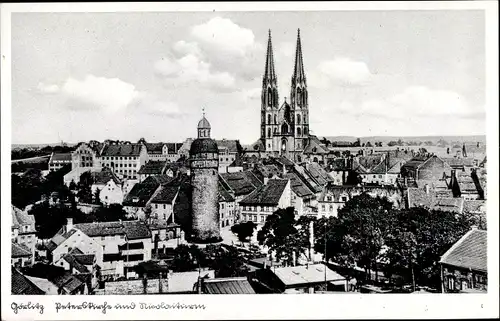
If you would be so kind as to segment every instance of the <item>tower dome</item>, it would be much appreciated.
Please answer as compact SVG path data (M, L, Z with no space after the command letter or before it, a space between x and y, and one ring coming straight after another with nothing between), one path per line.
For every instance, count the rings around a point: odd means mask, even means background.
M197 128L200 129L211 129L211 126L209 122L205 117L204 115L203 118L199 121L198 126Z

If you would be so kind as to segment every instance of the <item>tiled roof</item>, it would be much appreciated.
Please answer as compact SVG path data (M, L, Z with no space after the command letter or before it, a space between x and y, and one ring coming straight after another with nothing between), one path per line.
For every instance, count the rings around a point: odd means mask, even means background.
M155 192L161 185L158 181L156 176L151 176L147 178L147 179L140 183L135 184L127 195L122 204L125 206L144 207L154 194Z
M357 157L357 163L363 167L365 169L370 172L378 165L382 162L383 158L384 157L380 154L376 155L363 156Z
M236 140L228 140L224 139L222 140L216 140L217 145L220 151L221 150L226 149L231 153L236 153L238 152L238 148L239 142Z
M26 277L17 270L16 268L12 267L11 270L11 293L14 295L44 295L45 293Z
M161 186L159 192L151 199L151 203L170 204L173 202L179 190L179 185L177 184L167 184Z
M294 166L294 162L286 157L284 156L279 156L277 157L272 157L271 159L279 166L284 166L282 165L289 166Z
M102 151L101 156L139 156L143 145L139 144L117 144L115 145L106 145Z
M317 181L312 177L310 172L306 170L303 166L298 165L294 165L294 172L308 187L312 191L316 193L320 192L321 191L323 186L319 185Z
M50 162L56 161L60 161L71 162L72 158L71 153L54 153L51 155Z
M284 192L288 182L288 180L274 179L270 179L267 184L263 185L257 189L241 201L239 203L243 205L269 205L274 206L278 205L280 199Z
M69 263L70 267L75 269L81 273L88 273L90 272L85 265L80 262L71 254L66 254L61 258L63 259L67 262Z
M306 168L306 170L315 181L321 186L327 185L326 184L330 181L334 181L331 177L322 166L316 163L310 163Z
M486 213L486 201L484 200L465 200L464 203L464 207L463 212L466 213Z
M163 146L166 144L162 143L145 143L145 144L147 151L148 154L162 154L163 152Z
M81 280L70 273L68 272L67 272L62 275L56 277L50 280L51 282L55 284L58 288L63 289L68 293L72 293L79 287L84 284Z
M440 263L446 264L478 271L487 272L487 232L483 230L473 229L469 231L450 248L441 258Z
M243 171L245 172L228 173L224 173L220 174L222 181L223 186L232 190L236 196L243 195L247 195L263 184L251 171Z
M474 160L470 158L462 158L455 157L451 158L440 158L447 163L452 167L462 167L467 166L465 167L470 167L474 165Z
M231 194L225 190L221 183L218 184L219 198L219 202L232 202L234 201L234 197Z
M11 257L14 258L24 257L28 257L32 255L32 252L25 246L21 244L15 243L17 242L12 242L11 245Z
M331 165L331 170L334 171L346 170L349 169L349 164L350 160L346 158L337 158L330 161L329 162L330 167Z
M310 138L303 152L305 154L325 154L329 153L329 151L324 144L321 143L316 136L310 136Z
M390 159L382 159L380 163L370 170L370 173L377 174L384 174L386 173L399 174L401 169L402 163L405 162L401 159L388 158Z
M207 294L255 294L255 292L246 278L242 277L237 278L227 278L207 279L203 281L203 292Z
M408 188L407 193L407 199L409 208L416 207L424 207L430 209L449 211L455 212L462 213L463 210L464 198L443 197L436 191L429 187L429 193L426 193L425 188Z
M90 237L102 236L115 235L126 235L129 240L147 238L151 237L151 233L148 228L145 222L141 221L137 221L126 221L118 222L120 221L108 222L84 223L75 224L74 226L85 234Z
M66 231L66 226L63 226L52 238L50 243L46 246L51 250L52 250L56 248L67 239L76 232L76 229L71 229L70 231Z
M326 282L345 280L345 278L327 267L323 264L313 264L308 266L302 266L284 267L274 268L270 270L276 275L285 286L298 286L306 284L317 283L325 282L325 268L326 270Z
M285 179L289 179L290 181L292 191L300 197L310 197L314 196L314 193L308 188L306 184L304 184L298 176L294 173L287 173L284 177Z
M25 211L21 210L18 208L12 205L12 227L18 227L26 225L30 225L34 227L35 225L35 221L34 216L29 214Z
M113 180L116 184L120 184L121 182L119 178L109 169L108 168L104 168L99 172L91 172L91 174L94 184L99 185L103 185L107 184L110 180Z
M183 145L183 143L166 143L168 151L168 154L177 154L179 150L180 150Z
M146 163L139 169L138 174L154 174L158 175L164 173L164 169L166 165L167 161L153 161L151 160Z

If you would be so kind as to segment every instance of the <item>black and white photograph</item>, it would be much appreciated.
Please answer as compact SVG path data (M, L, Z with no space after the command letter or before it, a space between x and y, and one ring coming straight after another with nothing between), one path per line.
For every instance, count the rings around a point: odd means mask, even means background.
M148 300L169 300L177 296L202 303L207 294L227 294L214 300L223 301L235 294L266 294L264 301L282 294L293 294L293 306L313 296L325 304L344 298L400 297L407 305L417 298L477 298L475 309L499 307L485 299L498 290L498 257L498 165L498 131L498 38L488 42L491 26L498 27L498 14L474 7L474 3L498 10L498 4L488 1L470 1L471 8L431 7L424 10L375 7L344 10L291 9L301 2L273 10L257 2L238 10L238 2L219 9L174 9L143 6L126 10L85 10L69 4L51 11L48 2L30 10L8 10L8 23L2 22L2 227L2 279L10 282L1 292L13 296L1 310L20 319L28 311L45 318L35 298L43 294L55 302L56 310L67 309L74 319L80 312L65 303L74 296L78 303L122 296L108 308L146 296ZM131 309L135 315L148 307L137 301ZM251 300L256 296L237 296L234 300ZM454 309L452 300L442 309Z

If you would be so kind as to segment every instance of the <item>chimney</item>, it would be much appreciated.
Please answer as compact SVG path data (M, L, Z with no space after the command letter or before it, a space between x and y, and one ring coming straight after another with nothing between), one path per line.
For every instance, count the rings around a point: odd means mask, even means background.
M292 266L296 266L296 253L294 250L292 253Z
M66 230L67 232L71 230L73 227L73 219L72 217L68 217L67 219Z
M426 194L429 195L430 192L430 188L428 184L425 184L424 189Z

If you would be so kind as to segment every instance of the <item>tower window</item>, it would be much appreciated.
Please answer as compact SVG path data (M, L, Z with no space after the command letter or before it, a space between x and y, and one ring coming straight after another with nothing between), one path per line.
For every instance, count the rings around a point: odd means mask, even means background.
M271 137L271 128L268 128L268 137Z
M297 124L300 125L301 121L301 117L299 113L297 116Z
M267 123L270 124L271 124L271 116L269 113L268 116Z
M299 127L297 127L297 132L298 136L301 136L302 135L301 128Z
M274 115L274 124L277 124L277 117L278 116Z
M275 127L273 131L274 134L277 134L277 128Z
M268 106L272 106L272 92L271 88L268 88Z
M301 93L302 93L300 88L297 88L297 96L296 101L297 99L297 103L300 107L302 101L302 97Z

